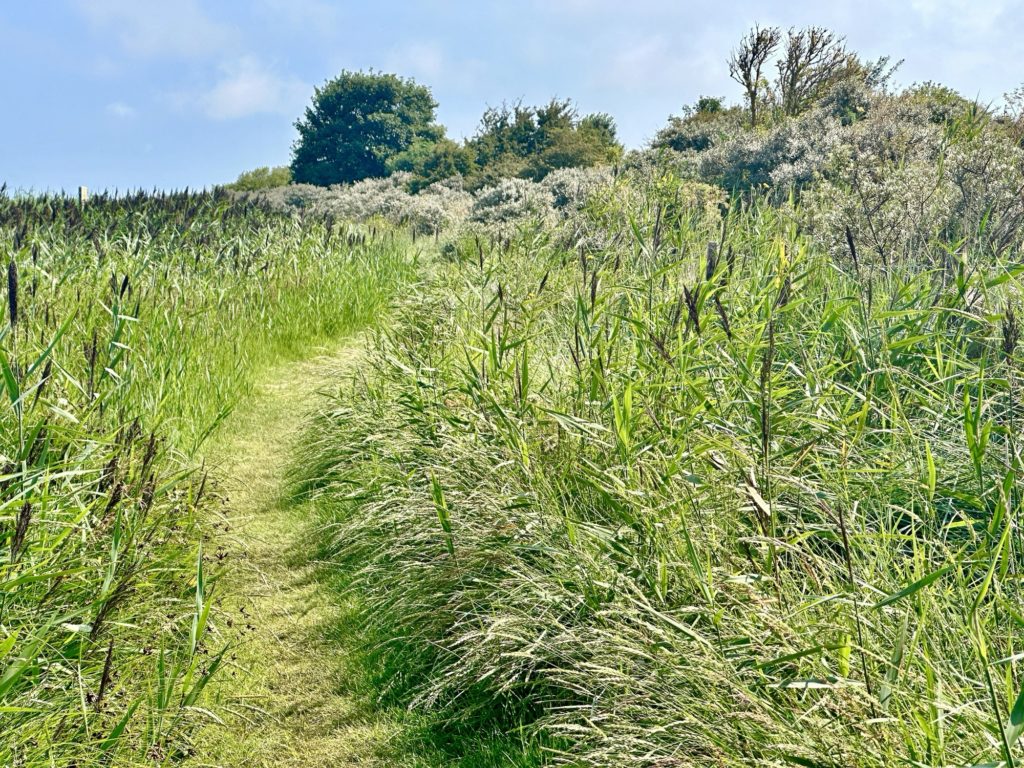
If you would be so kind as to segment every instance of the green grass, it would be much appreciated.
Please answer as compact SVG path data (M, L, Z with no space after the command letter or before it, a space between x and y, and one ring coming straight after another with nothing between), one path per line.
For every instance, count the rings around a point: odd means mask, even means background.
M438 741L491 731L540 749L519 763L588 766L780 765L843 766L1022 764L1021 600L1019 334L1020 269L1009 256L961 252L940 265L837 262L811 245L780 210L760 205L732 210L725 219L648 194L627 210L591 210L590 222L625 221L625 230L584 230L578 244L555 233L533 232L494 247L469 237L450 250L453 259L407 299L392 329L376 335L365 374L348 382L324 410L307 440L295 487L324 514L324 545L358 611L362 654L379 700L419 712Z
M433 729L430 719L394 706L381 706L359 648L363 635L356 596L346 589L344 577L317 558L317 505L290 497L286 479L308 416L316 411L319 389L330 390L336 380L356 375L366 363L358 337L325 355L279 365L268 371L247 402L228 418L207 451L216 476L222 478L223 506L209 541L222 565L217 605L209 620L210 645L231 647L227 667L209 686L203 704L213 715L208 726L191 736L196 749L189 766L320 766L355 765L425 768L458 765L468 768L518 764L504 758L521 752L521 744L499 735L491 739L479 733L445 734Z
M8 277L0 339L3 406L0 410L0 738L0 764L26 766L173 764L192 749L190 733L209 716L202 707L205 685L228 665L229 657L208 631L216 599L217 554L201 544L202 524L217 491L196 451L271 364L304 354L311 346L370 325L416 268L414 253L400 235L384 239L323 220L289 218L217 195L180 194L167 196L95 197L84 210L64 198L0 199L0 244Z
M787 208L737 203L725 214L659 185L598 197L567 225L524 228L519 236L491 244L468 234L425 258L403 233L278 214L215 194L94 200L85 210L61 199L0 200L0 242L11 255L0 357L0 729L0 765L205 765L590 766L1010 766L1024 764L1022 689L1020 375L1021 270L1012 255L950 250L941 263L880 264L823 253L798 230Z

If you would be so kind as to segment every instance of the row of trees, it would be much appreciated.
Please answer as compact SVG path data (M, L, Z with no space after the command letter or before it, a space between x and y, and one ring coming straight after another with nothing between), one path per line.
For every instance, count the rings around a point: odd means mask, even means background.
M505 177L520 177L538 180L557 168L585 167L612 162L623 153L612 117L602 114L579 116L571 101L554 99L543 107L527 107L520 103L487 109L475 137L461 144L449 139L436 120L437 104L427 87L393 74L345 72L316 90L311 104L296 125L300 135L293 148L291 176L295 182L323 185L346 183L406 170L413 175L413 187L420 187L459 174L472 189Z
M324 186L409 172L412 192L457 175L471 191L507 178L542 179L557 168L584 168L615 163L623 154L613 118L603 113L580 115L571 101L555 99L537 108L519 102L485 110L475 136L461 143L448 138L436 118L437 103L427 87L393 74L347 71L316 89L311 103L297 124L298 135L290 168L260 169L241 175L235 189L257 189L295 181ZM864 118L872 100L889 89L889 83L901 63L887 57L866 61L848 48L845 38L823 27L781 29L755 26L728 56L729 75L742 87L742 103L731 107L721 99L704 97L669 122L652 140L653 148L701 152L739 136L753 136L773 131L819 106L846 126ZM970 104L952 90L928 83L907 90L910 99L927 103L940 124L970 108ZM1008 118L1024 142L1024 119L1010 113L1024 114L1024 98L1019 91L1008 96Z

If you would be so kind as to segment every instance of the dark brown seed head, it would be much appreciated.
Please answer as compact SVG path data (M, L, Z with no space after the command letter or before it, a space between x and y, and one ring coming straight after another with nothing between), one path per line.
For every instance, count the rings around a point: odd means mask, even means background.
M7 276L9 319L10 324L13 328L17 323L18 317L18 274L16 262L12 260L8 264Z
M13 537L11 541L11 562L17 561L21 553L31 520L32 514L32 506L30 502L26 501L23 505L18 516Z
M855 271L859 273L859 263L853 234L849 226L845 226L845 234L847 243L851 256Z
M683 296L688 312L688 321L693 327L696 332L699 336L701 332L700 323L700 314L698 304L698 298L695 292L691 292L685 285L683 288Z
M714 275L717 269L718 259L718 244L712 241L707 244L706 254L705 279L710 281Z
M1012 358L1020 337L1020 327L1013 306L1008 306L1002 322L1002 349L1006 358L1008 359Z

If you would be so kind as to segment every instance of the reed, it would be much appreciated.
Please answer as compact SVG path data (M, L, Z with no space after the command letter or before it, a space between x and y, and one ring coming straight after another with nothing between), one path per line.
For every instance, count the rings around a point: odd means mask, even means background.
M792 226L791 213L757 201L728 211L727 221L648 191L620 210L590 208L593 222L629 221L629 237L615 230L581 244L527 227L506 247L466 236L421 289L406 297L392 329L377 336L371 373L344 383L311 430L296 478L297 492L316 498L324 516L322 558L335 563L360 611L365 657L381 698L419 710L455 743L498 731L520 763L590 766L769 766L1010 765L1021 762L1021 567L1015 385L1020 365L1016 312L1022 288L1019 266L991 253L960 253L952 271L926 262L872 265L847 232L848 259L825 253Z
M0 197L0 249L7 262L7 324L0 331L0 553L0 766L169 765L191 752L193 727L214 715L202 706L203 691L224 660L215 609L218 561L199 547L209 521L208 478L198 464L203 443L268 365L373 323L415 268L404 238L364 243L361 232L313 217L301 222L224 194L179 193L95 194L84 208L68 197Z

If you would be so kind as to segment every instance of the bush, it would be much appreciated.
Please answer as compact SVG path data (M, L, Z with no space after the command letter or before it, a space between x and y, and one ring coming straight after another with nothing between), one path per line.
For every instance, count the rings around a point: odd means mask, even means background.
M472 197L462 189L461 179L457 177L433 184L415 194L407 190L412 177L409 173L396 173L389 177L365 180L349 185L336 185L328 188L298 184L265 193L261 196L273 207L280 210L308 210L350 221L361 222L379 219L397 226L408 226L418 234L437 234L445 230L458 228L468 216Z
M982 251L1000 253L1020 243L1024 212L1020 189L1024 188L1024 154L997 124L984 120L968 123L945 117L937 121L935 104L922 100L919 90L900 96L879 100L865 119L853 126L834 153L822 183L808 193L803 212L808 227L837 258L850 259L847 230L860 248L860 257L887 263L904 260L929 261L946 258L948 247L969 247Z
M236 181L230 184L226 185L228 189L242 192L269 189L285 186L291 183L291 172L288 166L268 167L264 166L240 174Z
M748 131L713 147L701 155L699 159L701 176L730 190L747 190L760 187L773 187L784 193L793 187L799 188L807 185L824 169L833 151L842 141L841 122L822 110L814 110L764 131Z
M606 186L613 181L613 173L606 167L581 169L577 168L565 168L554 171L546 176L541 185L551 193L553 206L557 211L580 210L595 191Z
M726 141L746 131L744 113L737 108L708 110L707 106L703 109L692 110L682 116L670 116L668 125L660 129L651 143L651 147L657 149L670 149L681 152L690 151L702 152Z
M470 215L470 222L481 225L487 231L506 236L513 234L523 225L529 223L542 223L553 220L554 210L554 197L549 189L538 183L524 179L506 179L493 186L487 187L476 193Z

